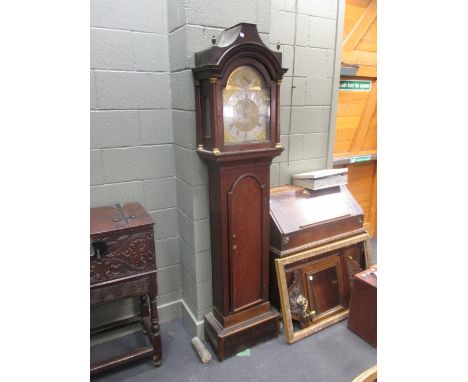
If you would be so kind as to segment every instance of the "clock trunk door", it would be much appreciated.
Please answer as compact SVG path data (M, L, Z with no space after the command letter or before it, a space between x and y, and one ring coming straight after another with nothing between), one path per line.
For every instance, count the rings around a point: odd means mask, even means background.
M232 190L228 192L230 249L231 312L234 313L252 306L262 301L262 255L263 205L262 201L265 187L254 175L247 175L239 178L235 181Z

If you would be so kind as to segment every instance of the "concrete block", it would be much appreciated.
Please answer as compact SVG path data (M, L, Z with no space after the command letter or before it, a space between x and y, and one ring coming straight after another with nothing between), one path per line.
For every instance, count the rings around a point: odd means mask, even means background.
M326 18L336 19L337 15L338 0L315 1L307 0L298 0L298 13Z
M175 177L169 177L167 178L155 179L147 180L143 181L143 185L144 199L143 203L144 207L148 210L156 210L169 208L177 206L176 195L176 184Z
M99 108L98 103L98 97L97 93L96 84L95 74L93 70L91 71L90 72L90 109L97 109Z
M199 186L191 186L179 179L177 179L177 195L178 207L188 216L193 220L207 219L209 216L208 187L207 185Z
M210 250L211 246L210 237L210 223L209 219L205 219L201 220L196 220L194 223L194 248L195 252L199 252L203 251Z
M303 172L318 170L326 168L326 158L319 158L315 159L310 159L297 161L285 162L279 164L280 168L279 184L287 184L291 183L292 175Z
M295 17L294 13L281 11L272 10L271 15L270 42L275 45L279 40L280 44L294 45L295 21Z
M91 207L98 207L110 205L118 203L136 202L134 201L142 202L144 198L143 193L143 182L139 181L134 182L116 183L95 186L91 186L91 193L90 197L91 203Z
M104 149L102 155L106 179L107 182L119 182L133 180L140 180L173 176L174 174L173 148L169 145L163 145L161 146L152 146L131 148L113 149Z
M213 302L212 297L212 280L196 283L197 299L197 308L201 310L206 309L212 306Z
M284 10L284 0L271 0L271 9L274 10Z
M280 105L283 106L290 106L291 104L291 93L292 81L292 77L283 77L280 90Z
M181 26L185 24L185 13L184 0L171 0L167 2L167 15L168 31L170 32Z
M167 36L163 36L151 33L142 33L134 32L133 36L134 54L135 70L148 71L165 72L169 71L169 61L168 57L169 53L168 48L168 40Z
M291 12L295 12L295 8L296 0L284 0L284 3L283 10Z
M194 225L194 221L187 215L183 211L179 210L178 213L178 217L179 235L186 245L192 249L194 248L194 232L195 230Z
M172 238L164 239L155 241L156 257L156 263L158 268L163 268L180 263L179 239L177 236Z
M264 44L267 46L270 44L270 37L269 33L259 33L259 35ZM276 52L276 47L275 50Z
M310 17L306 15L299 14L297 15L296 36L296 45L299 46L308 46L309 38L310 27L309 26L309 21Z
M195 220L208 219L209 217L209 192L208 185L204 185L200 186L195 186L192 188L193 194L193 216Z
M109 28L148 32L154 32L162 34L166 33L167 29L166 20L165 0L135 0L131 1L123 0L91 0L90 16L91 26Z
M190 275L184 270L182 270L182 284L183 298L185 302L188 307L192 312L196 311L196 286L195 282L191 279Z
M182 268L187 272L191 279L191 280L196 281L196 257L194 252L192 248L187 245L184 240L180 240L180 250L181 256L180 256Z
M305 106L303 107L292 107L291 124L291 134L304 134L316 132L323 132L328 131L329 125L329 106Z
M305 105L327 105L331 104L333 81L333 77L307 77L305 84Z
M186 38L185 61L185 67L190 68L195 67L195 52L205 49L205 28L201 26L189 25L185 26ZM211 37L210 39L210 47L211 45Z
M181 72L171 73L172 106L174 109L194 111L195 110L194 89L194 81L191 70L186 70Z
M215 5L211 0L185 0L185 12L187 24L203 25L215 27L227 28L241 22L256 23L256 9L255 2L251 0L239 0L235 2L231 0L217 0Z
M159 294L158 295L157 297L158 311L160 322L165 322L170 321L166 319L166 321L162 321L161 316L161 309L165 309L166 307L162 308L159 306L167 305L173 303L175 304L173 305L177 305L179 304L174 302L181 299L182 294L182 290L178 290L163 295ZM174 317L175 318L180 317L180 313L179 315Z
M270 16L271 10L270 0L256 0L256 19L257 29L260 33L264 33L268 34L270 31Z
M333 74L334 51L325 49L304 47L297 46L295 49L295 76L312 77L331 77Z
M187 183L192 186L203 185L208 184L208 171L207 166L198 155L194 150L189 150L175 145L175 163L177 176L183 180Z
M172 266L158 269L158 275L157 273L158 283L158 294L163 295L175 291L180 290L182 285L181 278L181 268L179 264Z
M194 221L194 212L193 193L193 188L185 182L178 178L177 177L176 186L177 200L177 204L178 208L182 211L189 217Z
M293 89L292 96L292 105L295 106L300 106L304 105L305 101L305 87L306 79L304 78L298 77L294 77L292 80Z
M210 47L214 44L212 44L212 39L214 35L216 40L218 43L221 34L223 30L223 28L204 27L204 47L205 49Z
M281 45L280 50L283 53L282 58L282 66L283 68L287 68L288 70L285 74L285 76L292 76L292 72L294 55L294 50L293 46L287 45ZM276 51L276 46L270 49L272 49ZM273 44L276 45L276 44L273 40Z
M186 50L186 46L187 42L186 40L187 36L186 31L187 25L182 27L170 33L168 37L169 45L169 57L170 67L171 71L175 71L180 70L186 68L187 55Z
M133 70L135 69L133 54L133 48L132 33L127 31L122 31L101 29L91 28L90 35L90 64L92 69L110 69Z
M172 110L172 116L173 124L172 122L174 137L174 143L182 147L193 150L196 149L196 114L194 111L190 111Z
M195 282L201 282L211 280L212 276L211 267L211 256L210 251L203 251L205 252L197 253L195 255L196 277Z
M160 306L158 304L158 312L160 324L161 323L169 322L176 319L180 319L182 315L182 304L179 302L182 298L182 291L174 292L174 297L177 293L177 299L175 296L171 303L167 303ZM167 295L172 296L172 293Z
M163 109L161 110L142 110L138 111L141 134L141 140L142 144L165 144L173 143L172 119L172 114L170 109Z
M105 174L102 156L101 150L91 150L90 155L90 184L93 185L101 184L105 182Z
M280 107L280 134L283 135L289 134L290 130L291 107L282 107L284 106Z
M154 211L148 211L149 215L151 216L155 223L155 239L164 239L172 237L176 237L178 234L178 229L177 208L172 208L168 209Z
M278 156L273 159L273 163L277 163L286 161L288 160L289 148L289 135L281 135L280 138L280 142L284 148L284 149L280 156Z
M297 7L298 12L308 15L313 16L323 17L331 19L336 19L338 8L338 0L317 1L303 0L298 0Z
M169 74L133 72L125 72L95 71L97 89L99 96L99 104L101 109L140 109L171 108Z
M327 156L328 146L328 132L324 133L316 133L308 134L304 135L303 146L303 159L307 159L325 157Z
M270 187L274 187L279 185L279 163L273 163L270 167Z
M302 155L303 147L303 135L290 135L289 138L290 144L289 149L290 147L289 158L287 158L291 161L295 161L303 159Z
M140 132L138 118L138 113L135 111L91 111L90 116L90 138L91 148L104 148L130 146L137 146L140 142Z
M204 320L205 315L212 311L212 306L208 307L210 308L199 310L197 313L197 319L200 320Z
M336 25L336 20L332 19L327 19L316 17L308 17L309 21L308 30L308 40L307 45L311 47L316 47L334 49L335 47Z

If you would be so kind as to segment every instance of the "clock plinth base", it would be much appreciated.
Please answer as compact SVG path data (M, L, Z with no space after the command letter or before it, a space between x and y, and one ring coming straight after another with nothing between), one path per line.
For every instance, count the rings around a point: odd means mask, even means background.
M275 309L271 308L269 312L263 314L235 325L224 329L211 312L206 315L204 327L205 331L205 339L209 342L218 358L221 361L257 344L276 337L279 335L279 322L280 318L279 314Z

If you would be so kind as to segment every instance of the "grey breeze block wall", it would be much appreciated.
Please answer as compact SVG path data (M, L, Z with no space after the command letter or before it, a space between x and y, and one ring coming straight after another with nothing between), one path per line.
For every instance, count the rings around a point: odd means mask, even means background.
M289 183L293 173L325 168L330 160L332 147L329 136L333 139L337 90L336 85L339 75L339 57L335 57L335 46L341 46L339 14L338 0L240 0L236 1L182 0L91 0L91 205L96 206L135 200L142 202L156 222L156 244L161 322L182 315L187 329L194 335L203 336L203 317L212 307L210 246L207 167L195 152L195 113L192 69L195 51L210 47L213 34L217 39L223 29L241 22L255 23L264 42L275 50L278 41L283 55L283 66L289 69L282 83L281 98L281 141L286 150L271 166L271 186ZM136 303L117 303L93 312L92 317L98 321L116 314L123 316L136 312Z
M90 118L91 132L91 206L102 206L119 202L138 201L145 207L155 222L155 238L158 272L160 316L163 321L180 315L180 308L169 303L181 299L181 277L179 248L175 169L171 105L166 0L91 0L91 114ZM116 316L121 317L132 315L136 310L137 301L128 300L96 308L91 311L92 326L104 323ZM163 309L168 304L171 309Z

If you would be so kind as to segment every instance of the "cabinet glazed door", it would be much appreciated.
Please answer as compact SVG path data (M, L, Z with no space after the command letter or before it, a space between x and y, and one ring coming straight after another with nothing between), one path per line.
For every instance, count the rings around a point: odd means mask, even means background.
M309 298L310 308L316 312L315 321L324 317L345 309L345 291L343 283L343 276L340 258L338 256L334 256L318 262L304 269L303 272L305 280L306 292Z
M265 187L255 175L243 175L235 181L231 190L228 194L230 250L231 312L234 313L254 305L262 301L262 259L263 205L262 201Z

